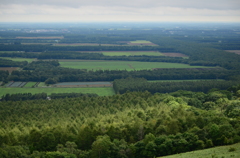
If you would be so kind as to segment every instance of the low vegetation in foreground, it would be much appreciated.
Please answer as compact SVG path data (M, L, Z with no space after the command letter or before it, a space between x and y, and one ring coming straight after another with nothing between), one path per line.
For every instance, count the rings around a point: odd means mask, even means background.
M185 153L175 154L175 155L160 157L163 158L239 158L240 156L240 143L235 144L231 145L216 147L208 149L200 150Z

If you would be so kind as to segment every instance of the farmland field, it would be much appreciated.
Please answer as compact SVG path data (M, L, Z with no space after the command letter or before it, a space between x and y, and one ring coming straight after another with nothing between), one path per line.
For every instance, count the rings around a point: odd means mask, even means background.
M8 87L20 87L26 84L26 82L12 82L12 84L9 84ZM11 83L11 82L10 81L10 83Z
M45 82L38 82L40 83L36 86L39 87L46 87L46 86Z
M222 79L196 79L194 80L148 80L148 82L176 82L189 81L226 81Z
M113 88L111 87L106 87L82 88L55 88L51 87L43 88L12 88L6 87L8 88L0 88L0 97L6 94L26 93L30 93L34 94L39 93L43 93L43 92L48 94L48 95L52 93L95 93L100 96L108 96L113 95L115 94Z
M149 41L143 40L135 40L137 41L132 41L128 42L128 45L140 46L144 45L145 46L158 46L158 45L153 43Z
M172 53L161 53L165 56L174 57L189 57L187 55L180 53L176 53L170 52Z
M136 70L150 69L163 68L213 68L213 67L193 66L192 66L185 64L174 63L154 62L147 62L127 61L103 61L95 60L97 61L91 60L92 61L80 60L75 60L69 61L59 60L60 65L63 67L79 69L96 70L129 70L127 71Z
M134 41L130 41L130 43L152 43L152 42L144 40L138 40Z
M23 45L49 45L53 43L51 43L20 43ZM53 41L52 40L52 42L53 42Z
M125 56L123 55L128 56L141 55L156 56L161 56L162 54L160 52L156 51L115 51L113 52L102 52L103 55L108 56Z
M121 45L113 44L106 44L92 43L56 43L52 45L55 46L100 46L98 45L105 46L119 46Z
M63 83L58 83L53 85L53 86L60 87L112 87L112 84L109 82L61 82Z
M239 158L240 156L240 143L236 143L238 144L235 144L227 146L223 146L217 147L201 150L195 151L184 153L177 154L168 156L164 156L160 158L233 158ZM235 148L237 150L230 152L229 151L230 147L231 148Z
M240 50L226 50L227 52L234 53L240 55Z
M41 36L37 37L16 37L16 39L62 39L65 37L61 36Z
M11 73L13 71L18 69L20 67L0 67L0 70L7 71L9 71Z
M23 87L25 87L28 88L26 87L30 88L36 84L38 82L27 82L27 84Z
M32 61L37 59L33 58L18 58L4 57L0 57L1 58L10 60L15 61L23 61L32 62Z

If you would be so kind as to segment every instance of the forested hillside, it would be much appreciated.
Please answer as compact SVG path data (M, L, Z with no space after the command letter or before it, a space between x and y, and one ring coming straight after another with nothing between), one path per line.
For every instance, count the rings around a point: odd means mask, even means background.
M92 97L84 96L76 98L71 98L48 100L4 101L0 102L0 118L1 122L0 133L0 150L1 157L58 157L93 157L100 157L104 158L109 157L149 157L160 156L207 148L221 145L232 144L240 141L240 105L239 94L240 86L229 87L229 91L212 90L208 93L185 91L179 91L168 94L155 93L154 95L148 92L130 92L107 97Z

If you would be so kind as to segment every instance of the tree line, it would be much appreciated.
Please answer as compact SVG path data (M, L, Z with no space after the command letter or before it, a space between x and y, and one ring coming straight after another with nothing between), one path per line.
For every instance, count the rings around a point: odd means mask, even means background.
M27 65L29 63L26 61L14 61L7 59L0 58L0 67L23 67Z
M146 91L146 90L154 94L155 93L166 93L173 92L179 90L185 90L197 92L199 91L207 93L211 88L225 89L233 85L236 85L240 83L240 81L218 81L214 80L210 81L180 81L176 82L172 81L163 82L159 81L153 82L149 82L144 78L133 78L129 77L131 78L122 79L118 79L114 80L113 85L113 87L115 91L115 93L119 93L122 94L128 91Z
M29 100L46 99L51 99L68 98L73 98L85 96L90 97L95 97L99 95L91 93L84 94L86 93L53 93L49 95L48 94L43 92L44 93L38 93L34 94L30 93L22 93L10 94L6 94L2 96L0 101L20 101Z

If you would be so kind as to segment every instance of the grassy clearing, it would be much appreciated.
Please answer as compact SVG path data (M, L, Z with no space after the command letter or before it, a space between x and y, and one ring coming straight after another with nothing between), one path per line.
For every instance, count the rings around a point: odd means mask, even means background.
M160 157L163 158L239 158L240 156L240 143L236 144L233 144L233 145L217 147L208 149L195 151L184 153L168 156ZM235 151L229 152L230 147L231 148L237 149Z
M103 55L108 56L125 56L123 55L128 56L141 55L156 56L161 56L163 55L159 52L155 51L145 51L147 52L143 51L118 51L114 52L102 52Z
M37 82L29 82L23 87L29 88L33 87Z
M41 82L36 86L39 87L46 87L46 86L45 82Z
M127 61L101 61L95 60L97 61L76 60L68 61L64 61L58 60L61 62L59 62L62 67L73 68L78 69L97 70L129 70L127 71L136 70L150 69L159 68L208 68L210 67L196 66L192 66L185 64L174 63L156 62L147 62Z
M4 57L0 57L1 58L10 60L15 61L23 61L32 62L32 61L37 59L33 58L18 58Z
M30 93L34 94L39 93L43 93L43 92L48 94L48 95L52 93L95 93L100 96L108 96L113 95L115 94L113 88L111 87L105 87L81 88L59 88L47 87L45 88L0 88L0 97L6 94L26 93Z
M138 40L134 41L130 41L130 43L152 43L152 42L145 40Z

